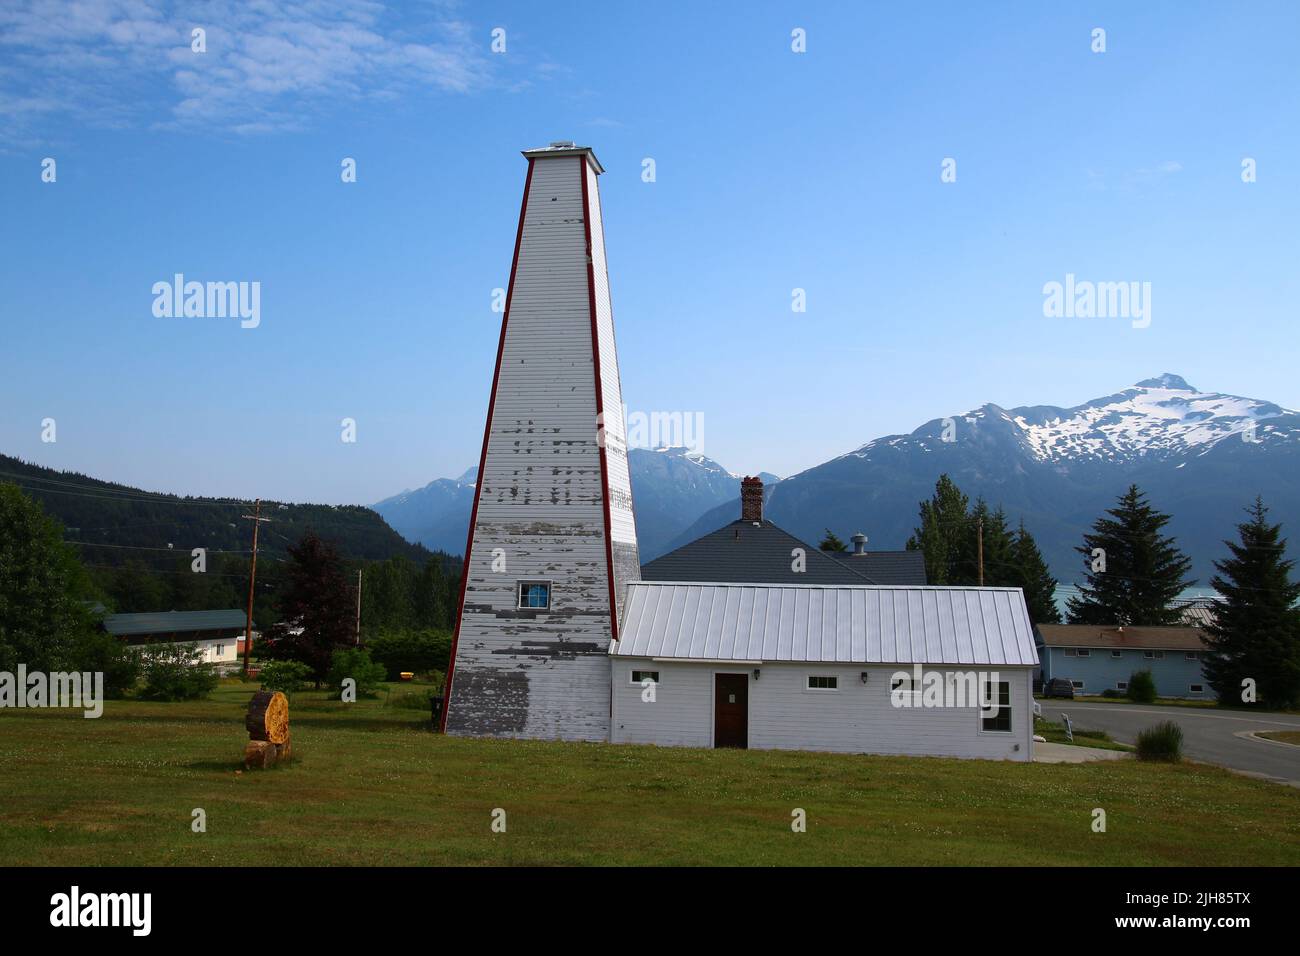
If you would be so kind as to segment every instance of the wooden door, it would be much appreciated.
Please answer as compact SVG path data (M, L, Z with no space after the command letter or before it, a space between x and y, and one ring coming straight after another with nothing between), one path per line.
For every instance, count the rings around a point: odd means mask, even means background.
M746 749L748 745L748 674L720 674L715 674L715 714L714 747L733 747Z

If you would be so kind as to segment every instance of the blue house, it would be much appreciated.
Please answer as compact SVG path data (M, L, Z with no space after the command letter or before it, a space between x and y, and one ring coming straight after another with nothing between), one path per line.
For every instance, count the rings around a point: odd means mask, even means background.
M1044 681L1060 678L1071 680L1076 694L1100 695L1107 690L1125 692L1132 673L1145 669L1151 672L1158 696L1169 698L1212 699L1214 695L1203 675L1203 657L1208 648L1203 630L1195 627L1169 627L1062 625L1043 624L1035 627L1035 635Z

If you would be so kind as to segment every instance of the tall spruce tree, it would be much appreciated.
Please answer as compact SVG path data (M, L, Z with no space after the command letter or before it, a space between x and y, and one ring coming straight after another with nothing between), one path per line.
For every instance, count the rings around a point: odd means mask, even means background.
M1152 508L1136 485L1131 485L1114 507L1096 521L1092 532L1084 535L1084 545L1075 549L1083 556L1086 584L1079 586L1079 595L1070 599L1067 605L1070 623L1097 625L1178 625L1181 612L1173 606L1174 599L1195 581L1184 578L1192 562L1179 551L1173 539L1161 533L1170 516Z
M1061 615L1054 596L1058 581L1052 575L1034 539L1021 520L1011 546L1011 559L1015 569L1014 585L1022 588L1031 619L1034 623L1061 623Z
M983 498L978 498L967 519L958 546L959 556L949 584L958 585L976 585L980 583L980 550L982 541L984 574L983 581L985 586L1018 586L1011 555L1013 542L1004 509L1000 506L992 511Z
M936 483L934 497L919 504L920 523L906 544L907 550L921 550L924 556L927 579L931 585L949 585L957 583L961 575L960 567L963 557L963 542L969 527L969 501L947 474L942 474Z
M1300 609L1294 605L1300 596L1300 583L1290 579L1295 562L1285 558L1286 540L1281 537L1281 525L1269 523L1263 501L1259 497L1248 511L1249 520L1237 526L1241 542L1225 541L1231 556L1214 564L1219 573L1210 582L1222 599L1214 608L1213 621L1207 628L1211 648L1204 665L1205 676L1221 702L1233 704L1251 703L1243 697L1243 680L1254 680L1257 703L1273 708L1287 708L1300 703Z

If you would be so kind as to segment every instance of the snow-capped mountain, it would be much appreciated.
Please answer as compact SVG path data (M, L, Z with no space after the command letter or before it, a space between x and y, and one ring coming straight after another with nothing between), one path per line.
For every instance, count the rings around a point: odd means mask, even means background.
M828 527L845 539L858 530L868 534L870 549L901 549L916 524L919 501L930 496L938 476L946 471L968 495L1004 505L1013 523L1023 519L1062 581L1078 580L1079 557L1073 550L1084 532L1130 483L1138 483L1156 507L1173 515L1169 528L1194 563L1194 574L1205 584L1245 508L1259 493L1296 541L1300 536L1300 412L1266 401L1195 389L1180 377L1167 373L1075 407L1025 406L1008 409L992 404L925 423L910 434L885 436L783 481L766 474L768 516L794 534L816 544ZM642 561L649 560L737 518L740 478L704 455L682 448L632 449L629 458ZM473 495L473 470L455 480L442 479L374 506L408 540L459 554L463 549Z
M1028 406L1006 409L991 403L964 414L930 420L910 434L885 436L782 482L771 496L767 514L794 534L813 539L829 527L841 534L866 531L874 548L901 548L916 523L918 501L930 495L935 479L946 471L966 493L1004 505L1014 522L1023 517L1059 577L1076 580L1079 558L1073 550L1092 523L1132 481L1144 489L1155 506L1174 515L1170 528L1195 563L1194 572L1205 582L1247 504L1260 493L1276 518L1293 529L1300 519L1300 412L1266 401L1195 389L1179 376L1168 373L1074 407ZM706 515L687 534L719 526L722 513Z
M406 490L371 506L392 528L409 541L423 544L430 549L460 555L464 550L478 469L473 466L456 479L437 479L417 490Z

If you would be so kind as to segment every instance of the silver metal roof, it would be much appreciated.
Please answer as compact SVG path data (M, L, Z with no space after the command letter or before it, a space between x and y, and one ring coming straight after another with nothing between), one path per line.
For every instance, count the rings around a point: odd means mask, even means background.
M637 582L629 584L625 618L611 655L688 660L852 663L1036 665L1038 661L1032 627L1020 588L840 585L787 585Z
M592 148L587 146L579 146L570 141L554 141L547 146L522 151L522 155L528 158L543 158L573 155L585 155L598 175L604 173L604 168L596 157Z

